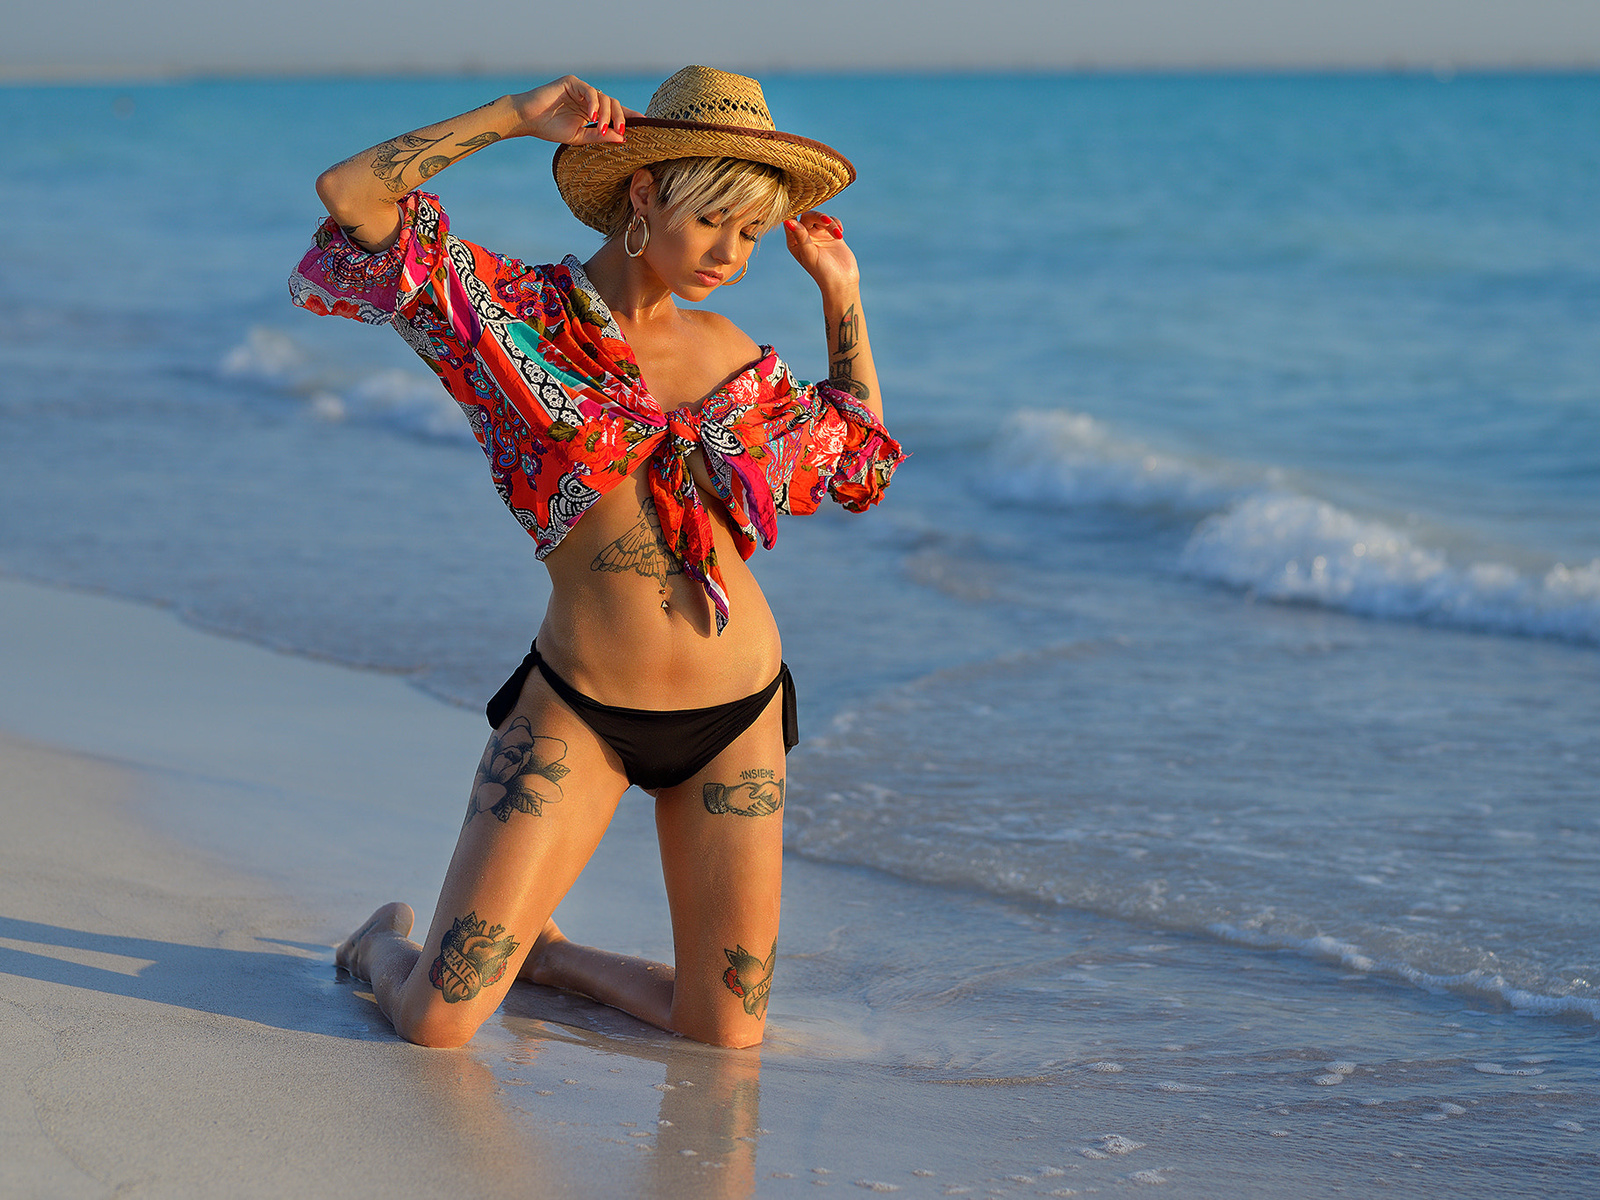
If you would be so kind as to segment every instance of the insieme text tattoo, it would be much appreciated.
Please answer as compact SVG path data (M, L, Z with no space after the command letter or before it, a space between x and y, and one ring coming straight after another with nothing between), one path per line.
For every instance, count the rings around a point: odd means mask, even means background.
M503 976L508 960L518 947L518 942L504 934L504 926L489 927L472 912L454 920L452 928L442 939L441 952L431 965L429 979L433 986L441 991L447 1004L466 1001L477 996L484 986L491 986Z
M708 782L703 785L703 802L707 811L713 814L731 814L754 817L769 815L782 810L785 793L785 781L776 778L769 768L742 772L742 782L731 784Z
M739 945L733 950L723 950L730 964L723 976L724 983L734 994L742 999L744 1010L751 1016L765 1016L776 958L776 941L764 963Z
M860 322L855 305L851 305L839 322L837 329L837 347L830 360L830 374L828 382L861 400L870 399L870 390L865 383L853 377L853 363L858 355Z
M480 812L489 812L505 824L513 811L539 815L546 804L557 802L563 798L561 780L571 772L562 762L568 749L566 742L557 738L533 734L528 718L519 716L502 732L492 736L478 769L463 826L469 823Z

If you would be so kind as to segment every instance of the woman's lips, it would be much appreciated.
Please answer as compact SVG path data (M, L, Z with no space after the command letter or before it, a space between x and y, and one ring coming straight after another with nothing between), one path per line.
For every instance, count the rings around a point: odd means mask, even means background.
M695 272L697 278L703 286L716 286L722 282L722 276L714 272L705 270L699 270Z

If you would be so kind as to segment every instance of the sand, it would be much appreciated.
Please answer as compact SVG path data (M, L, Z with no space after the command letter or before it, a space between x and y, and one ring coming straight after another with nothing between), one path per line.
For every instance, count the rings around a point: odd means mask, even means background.
M485 731L480 718L427 699L400 679L298 659L192 630L164 610L0 580L0 807L8 829L0 859L0 1045L5 1046L0 1193L9 1196L551 1195L750 1195L757 1187L876 1184L932 1182L951 1150L919 1143L924 1121L962 1123L961 1161L1015 1118L989 1096L921 1105L871 1066L881 1042L866 1006L821 997L774 1021L766 1048L719 1051L672 1038L577 998L523 985L464 1051L424 1051L393 1037L363 987L335 969L329 946L383 897L431 906ZM570 933L628 951L668 957L671 945L647 805L634 796L560 915ZM841 895L828 867L792 865L789 900L824 917L795 923L796 962L831 934L824 894ZM758 1147L780 1135L786 1147L769 1163ZM869 888L848 903L876 911Z
M431 910L486 731L481 716L432 701L400 678L313 662L197 631L162 610L0 578L0 1196L816 1196L823 1187L922 1195L1081 1195L1159 1187L1172 1196L1587 1195L1600 1159L1594 1030L1483 1009L1303 960L786 857L784 927L766 1045L747 1052L698 1047L579 998L521 984L464 1050L424 1051L394 1037L362 986L336 970L329 947L385 898ZM632 794L558 917L571 935L627 953L670 958L670 938L648 802Z

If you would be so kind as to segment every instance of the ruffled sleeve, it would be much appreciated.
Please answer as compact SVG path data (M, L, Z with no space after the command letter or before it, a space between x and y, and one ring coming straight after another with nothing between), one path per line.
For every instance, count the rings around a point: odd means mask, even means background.
M860 513L880 501L900 463L907 457L899 443L888 434L881 421L855 398L825 382L810 386L815 417L810 432L812 447L810 456L829 497L848 510ZM821 498L818 493L808 509L795 508L796 491L790 486L790 512L799 513L814 511Z
M288 279L293 303L316 314L342 316L372 324L386 324L414 312L431 280L442 272L448 220L434 195L414 191L398 202L401 226L396 242L386 250L373 255L352 242L329 216L318 228L314 242Z
M852 396L826 383L811 384L795 381L784 364L772 354L761 370L768 388L758 437L747 438L748 453L760 463L778 512L799 515L814 513L826 497L853 511L863 511L879 501L906 453L874 414Z

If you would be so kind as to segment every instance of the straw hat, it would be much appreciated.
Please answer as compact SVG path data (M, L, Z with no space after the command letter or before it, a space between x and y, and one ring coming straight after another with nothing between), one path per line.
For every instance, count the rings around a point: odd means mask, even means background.
M702 66L686 66L657 88L644 117L627 120L625 142L558 146L552 166L558 190L575 215L590 227L607 233L606 219L635 170L658 162L685 157L728 157L765 163L783 170L788 180L791 202L788 217L813 208L835 195L855 179L855 168L845 157L823 143L776 131L757 80Z

